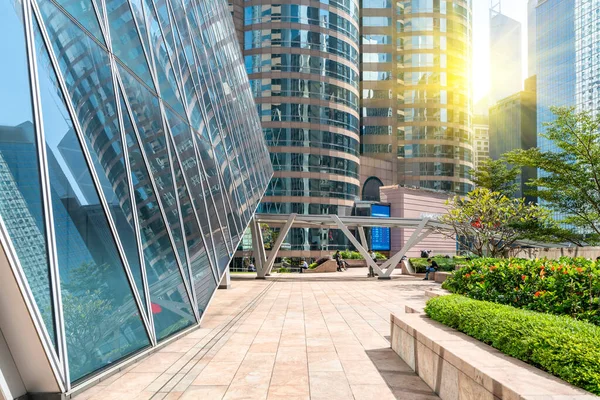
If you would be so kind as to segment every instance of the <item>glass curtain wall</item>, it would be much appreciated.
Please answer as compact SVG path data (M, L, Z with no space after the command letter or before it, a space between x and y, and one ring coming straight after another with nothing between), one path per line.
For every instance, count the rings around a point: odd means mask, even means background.
M225 2L190 2L186 0L127 1L123 0L20 0L0 2L0 50L5 58L0 67L0 216L5 238L17 254L16 267L23 272L36 305L33 311L43 323L41 334L55 358L63 361L66 387L82 382L105 368L184 329L198 323L269 182L273 172L231 18Z

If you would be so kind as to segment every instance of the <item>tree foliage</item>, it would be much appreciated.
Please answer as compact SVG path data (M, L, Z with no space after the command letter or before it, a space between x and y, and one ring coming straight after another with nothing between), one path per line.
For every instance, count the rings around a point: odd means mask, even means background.
M500 159L498 160L487 159L482 161L478 169L473 172L472 180L478 188L479 187L488 189L493 192L501 193L508 197L512 197L518 189L518 185L516 181L521 171L519 167L509 167L505 160Z
M553 142L555 149L551 151L534 148L526 150L515 150L505 155L508 162L523 167L534 167L541 171L537 178L527 183L532 189L530 193L540 198L554 211L565 216L560 221L585 233L585 244L600 244L600 143L599 138L600 116L594 116L586 112L577 113L573 108L562 108L551 108L556 117L554 122L545 124L547 130L539 135ZM579 238L580 243L577 243L577 235L573 234L574 240L568 239L579 245L583 240Z
M454 235L462 246L478 256L500 257L519 240L536 239L539 231L544 231L553 227L554 223L548 210L534 204L526 204L523 198L516 199L507 197L501 193L491 191L485 188L478 188L468 194L465 198L457 196L447 201L448 213L440 217L440 222L452 225ZM448 232L444 233L449 236Z

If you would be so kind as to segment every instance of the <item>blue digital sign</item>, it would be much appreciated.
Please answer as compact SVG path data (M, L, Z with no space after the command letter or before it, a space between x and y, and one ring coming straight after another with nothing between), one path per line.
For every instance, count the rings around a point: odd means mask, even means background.
M371 230L371 249L374 251L390 251L391 247L390 238L390 228L380 227L373 227ZM390 218L390 205L371 205L371 216L373 217Z

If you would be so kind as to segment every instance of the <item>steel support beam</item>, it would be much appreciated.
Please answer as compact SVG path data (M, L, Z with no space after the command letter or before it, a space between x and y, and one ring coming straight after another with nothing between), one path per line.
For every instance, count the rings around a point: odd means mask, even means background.
M264 266L260 271L257 268L257 279L265 279L265 276L271 273L272 268L281 246L293 224L297 215L296 213L290 214L283 228L280 229L279 235L269 254Z
M371 266L377 275L381 276L383 275L383 271L371 257L368 252L354 236L349 230L346 226L337 215L331 215L332 220L335 222L338 227L350 241L364 258L368 266ZM361 240L363 240L364 235L364 231L361 226L358 226L359 236L362 230ZM363 241L366 242L366 240Z
M402 258L411 248L422 240L434 231L428 228L423 234L423 231L429 220L424 218L419 225L412 234L400 251L393 256L387 261L382 265L382 269L385 269L385 273L379 279L389 279L392 273Z
M262 256L264 252L264 245L261 238L259 233L260 229L259 225L255 218L253 218L250 224L251 233L252 237L252 244L253 256L255 260L255 267L258 272L262 271L266 262L265 258Z

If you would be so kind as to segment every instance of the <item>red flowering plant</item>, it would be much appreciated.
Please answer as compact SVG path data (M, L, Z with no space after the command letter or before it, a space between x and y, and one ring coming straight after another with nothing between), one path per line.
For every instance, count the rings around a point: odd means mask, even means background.
M536 311L569 316L600 325L600 264L583 258L562 258L558 260L495 259L489 258L480 258L472 261L466 266L456 272L444 283L443 287L454 293L461 294L479 300L490 301Z

